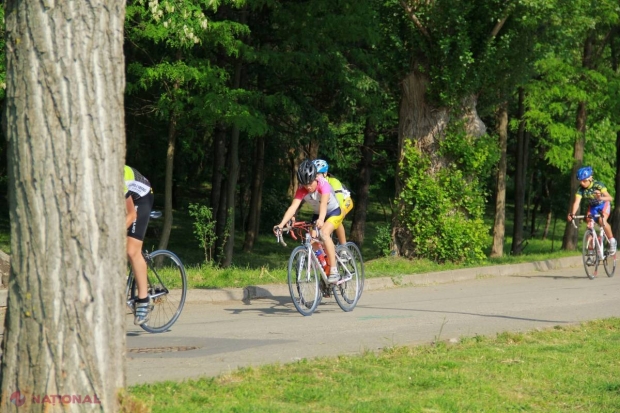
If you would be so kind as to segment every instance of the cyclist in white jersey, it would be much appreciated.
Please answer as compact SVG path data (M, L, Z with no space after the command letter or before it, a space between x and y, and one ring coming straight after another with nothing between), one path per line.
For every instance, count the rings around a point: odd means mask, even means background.
M125 193L126 205L127 253L136 281L138 292L138 298L135 304L135 315L134 324L139 325L148 322L150 301L147 282L147 265L142 254L143 241L147 229L154 198L150 182L135 169L125 165L124 170Z

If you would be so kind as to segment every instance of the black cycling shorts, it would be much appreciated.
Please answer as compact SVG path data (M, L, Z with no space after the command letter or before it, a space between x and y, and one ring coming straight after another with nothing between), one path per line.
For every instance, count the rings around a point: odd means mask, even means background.
M154 200L154 196L152 192L134 201L134 206L137 213L137 218L128 229L127 236L138 240L143 241L146 233Z

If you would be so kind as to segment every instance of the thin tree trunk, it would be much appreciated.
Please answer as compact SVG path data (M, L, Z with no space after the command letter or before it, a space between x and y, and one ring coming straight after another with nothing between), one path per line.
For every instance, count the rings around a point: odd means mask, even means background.
M616 137L616 168L615 181L614 208L611 214L610 219L614 236L616 239L620 239L620 131L618 131ZM616 26L613 31L610 41L611 59L612 68L614 72L618 71L620 55L617 43L620 38L620 26Z
M574 197L579 184L575 177L578 169L582 166L585 146L585 137L587 121L587 102L582 101L578 103L576 118L576 122L577 138L574 144L573 165L571 173L571 196L568 207L570 213L575 199ZM569 250L575 250L577 246L577 242L578 230L570 223L566 223L563 239L562 249ZM592 33L590 33L584 43L584 47L582 65L585 69L591 68L592 48L594 38Z
M364 143L361 152L361 158L358 164L359 176L358 185L355 192L353 220L351 226L350 239L361 247L364 242L364 237L369 199L371 176L371 172L373 157L373 152L376 141L377 134L369 118L367 117L364 132Z
M254 165L252 177L252 184L250 204L248 216L248 225L243 248L244 252L248 252L252 251L254 243L258 236L260 225L260 216L262 200L262 193L264 178L265 139L262 135L256 139L256 143Z
M519 88L519 107L518 112L519 122L519 126L517 134L517 152L516 156L517 162L515 174L515 205L514 218L513 237L511 251L511 255L520 255L523 241L524 202L525 190L525 126L523 118L525 110L524 105L524 92L523 88Z
M611 215L612 230L615 238L620 240L620 130L616 136L616 164L615 187L615 191L614 208Z
M164 209L164 221L158 249L167 249L173 222L173 208L172 204L173 196L173 185L174 163L176 141L178 114L174 110L171 116L169 127L168 140L166 159L165 188ZM178 80L175 84L175 89L179 88Z
M123 95L125 83L123 44L125 2L117 0L81 2L50 2L7 0L6 5L6 101L4 123L8 153L9 204L11 228L11 272L2 351L0 412L118 411L117 394L124 388L125 320L122 295L126 268L123 186L122 175L125 146ZM65 405L66 397L79 397L81 401ZM34 403L46 398L57 403Z
M550 226L553 215L551 204L549 185L549 180L544 176L542 185L543 191L543 196L545 208L547 213L546 216L546 221L545 226L542 237L542 240L546 240L548 238L548 234L550 229Z
M499 138L500 157L497 174L497 184L495 210L495 218L493 230L493 242L490 257L502 257L504 244L505 232L506 187L507 153L508 119L507 106L507 102L503 102L498 108L497 121L497 130Z
M235 235L235 219L237 184L239 173L239 137L240 131L238 125L233 125L231 133L230 145L228 149L227 166L228 175L226 181L226 226L227 236L224 247L224 256L219 260L221 266L225 268L231 265L233 256ZM238 89L242 83L242 62L238 58L235 64L235 72L233 88Z
M222 183L225 178L226 146L227 139L226 138L226 131L224 127L218 124L215 129L213 144L213 159L211 199L211 207L213 212L213 216L216 217L219 215L219 211Z

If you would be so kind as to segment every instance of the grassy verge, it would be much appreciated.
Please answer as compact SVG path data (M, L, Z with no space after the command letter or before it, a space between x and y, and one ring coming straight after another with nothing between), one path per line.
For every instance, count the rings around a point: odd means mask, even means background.
M620 319L613 318L579 325L525 333L503 333L492 338L480 336L464 339L461 343L392 348L376 354L307 360L285 365L270 365L258 368L240 370L229 375L180 383L167 382L133 387L128 390L134 407L142 405L143 411L162 412L343 412L501 412L518 411L541 412L605 412L620 411L620 386L618 348L620 344Z

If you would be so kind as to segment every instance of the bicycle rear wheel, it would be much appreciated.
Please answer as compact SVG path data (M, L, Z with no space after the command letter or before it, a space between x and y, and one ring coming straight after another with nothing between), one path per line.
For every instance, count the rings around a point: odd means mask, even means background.
M341 276L345 281L340 281L331 288L337 303L343 311L348 312L354 309L361 295L361 286L359 274L360 272L360 264L351 248L346 244L343 246L339 246L336 252L338 256L337 260L338 270Z
M599 254L597 248L597 244L594 239L597 235L591 230L589 229L585 231L582 244L582 258L586 274L589 279L594 279L597 274L599 263Z
M603 263L607 276L611 278L614 276L616 267L616 257L617 253L610 255L608 254L609 250L609 242L605 236L604 243L604 251L605 255L604 256Z
M147 255L147 268L148 292L151 298L151 305L149 311L149 320L140 326L149 333L160 333L168 330L178 319L184 306L187 292L187 279L184 267L180 259L172 252L165 250L157 250ZM135 281L132 289L134 297L137 296Z
M316 309L320 301L319 276L319 271L314 260L310 259L308 247L302 246L298 246L291 254L288 265L288 282L290 295L294 305L298 312L304 316L311 316Z
M345 245L349 251L356 260L358 268L358 275L360 283L359 292L360 298L363 291L365 280L365 269L363 260L361 252L358 246L354 242L348 241Z

